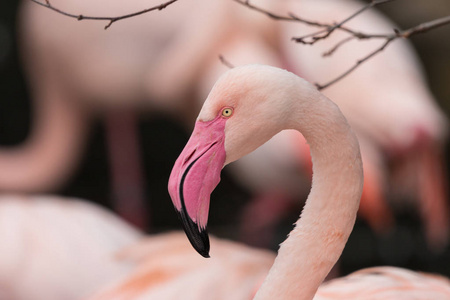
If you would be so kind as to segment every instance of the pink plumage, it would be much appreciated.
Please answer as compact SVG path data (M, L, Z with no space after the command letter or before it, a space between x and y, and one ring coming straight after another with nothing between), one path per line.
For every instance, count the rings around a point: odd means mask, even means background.
M127 274L133 265L115 260L114 254L124 247L134 243L142 236L140 232L97 205L77 199L48 196L1 195L0 200L0 235L2 239L0 246L0 298L11 300L76 300L88 295L103 285Z
M449 280L430 275L424 275L397 268L375 268L363 270L341 279L319 286L338 259L353 227L362 191L363 177L362 163L357 139L338 107L320 93L309 83L289 72L268 66L251 65L233 69L222 76L217 82L208 97L197 120L222 132L226 156L225 164L230 163L263 144L273 135L286 128L294 128L301 131L310 145L313 164L313 185L304 209L295 227L281 246L270 270L267 269L274 256L228 242L221 242L213 239L212 257L207 260L193 257L180 243L179 235L164 235L125 251L124 257L145 257L130 276L108 287L91 299L168 299L204 299L248 299L252 296L251 289L260 286L253 299L328 299L349 299L403 299L413 295L414 299L447 299L450 295ZM175 164L170 180L180 183L168 185L171 195L180 194L180 198L173 198L174 203L199 201L209 206L209 197L189 198L190 189L183 189L183 183L202 187L201 174L190 180L190 169L182 165L195 165L199 157L214 160L214 152L207 150L190 155L182 155ZM208 131L198 129L188 142L187 150L195 146L204 132L202 143L214 142L215 137L209 137ZM184 228L197 251L204 255L193 241L203 228ZM217 121L225 107L230 107L234 113L225 116L225 129ZM254 270L262 266L256 273L250 272L240 278L241 270ZM185 212L185 218L194 220L196 212ZM268 270L268 276L262 281L261 275ZM206 185L205 189L210 193L214 187ZM183 208L175 207L179 213Z

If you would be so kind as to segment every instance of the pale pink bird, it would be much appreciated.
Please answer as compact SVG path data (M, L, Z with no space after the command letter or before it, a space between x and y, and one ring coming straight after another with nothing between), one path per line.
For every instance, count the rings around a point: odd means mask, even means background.
M253 152L231 165L228 170L244 187L256 195L252 202L243 209L241 220L241 240L253 245L268 247L274 240L274 230L277 224L299 204L298 199L305 199L310 188L311 176L311 164L308 145L297 131L283 131L276 135L266 143ZM385 189L384 180L385 169L380 152L368 139L364 139L362 145L363 160L366 166L365 173L365 187L363 192L362 203L359 214L377 233L385 233L393 225L393 218L382 193ZM229 41L220 48L225 57L238 66L253 63L266 64L280 67L284 65L282 54L262 37L242 33L235 35L233 40ZM198 82L200 93L206 95L199 99L202 103L214 81L229 68L215 59L205 66L204 76L198 78ZM267 215L267 210L273 213Z
M253 249L235 242L218 239L213 237L211 241L214 260L206 260L198 255L192 248L186 240L186 236L181 232L173 232L148 237L119 252L116 256L120 261L134 265L134 270L127 275L124 279L108 284L88 298L93 300L136 299L185 299L189 300L214 299L251 299L272 265L275 255L271 251L259 249Z
M98 206L78 199L46 196L2 195L0 199L0 234L2 242L0 244L0 298L11 300L77 300L91 293L100 287L127 274L132 267L130 263L116 260L113 255L120 249L134 243L142 237L142 233L135 229L112 214Z
M287 238L281 245L276 258L266 277L255 294L254 299L310 299L330 296L326 286L319 287L327 274L339 258L353 227L362 192L363 172L358 140L338 107L323 95L312 85L290 72L269 66L251 65L232 69L217 81L201 110L191 137L174 165L169 181L169 192L191 244L203 257L209 257L210 244L206 227L208 216L210 194L220 181L220 172L223 167L256 149L281 130L296 129L304 135L310 146L313 163L313 183L310 194L300 218ZM249 292L241 295L234 293L248 281L240 278L236 284L233 274L216 276L208 271L223 260L221 256L209 258L208 263L193 267L190 274L169 282L172 272L191 262L189 255L172 261L173 253L161 251L159 257L153 256L149 259L165 265L159 268L138 269L132 276L93 299L154 299L153 289L157 291L162 280L168 294L156 294L163 299L179 299L181 295L189 298L189 291L200 292L197 299L249 299ZM352 299L376 299L376 293L384 295L398 285L387 276L399 276L421 282L421 284L410 284L389 299L448 299L450 295L450 282L444 278L425 279L416 272L413 277L405 270L394 268L379 268L368 271L373 284L370 298L366 294L352 295ZM226 290L229 296L222 296L224 291L219 288L216 295L215 287L219 284L215 280L223 284L234 283L237 287ZM247 248L242 248L228 255L243 257L243 252L254 251ZM205 273L210 274L206 279L215 284L211 285L195 279ZM344 278L345 285L353 280ZM376 284L385 280L390 284ZM354 281L355 289L360 281ZM174 251L179 251L175 244ZM253 252L254 260L257 254Z
M145 226L143 183L141 164L138 160L140 153L136 130L136 114L144 111L168 114L177 119L192 121L198 108L191 100L191 96L196 93L196 79L202 71L204 61L217 60L218 48L225 41L232 39L237 30L245 32L264 27L267 22L264 17L252 14L230 1L180 1L147 17L138 17L123 21L105 31L104 24L96 22L79 22L25 0L21 4L19 15L20 20L19 33L21 52L32 98L34 112L30 136L24 144L14 149L0 149L0 191L36 192L53 191L66 182L77 165L86 143L87 133L92 117L99 116L105 120L111 165L114 193L117 199L115 206L121 215L140 226ZM51 3L63 10L77 12L87 15L118 15L160 4L159 0L131 2L124 5L123 1L83 1L65 0Z
M241 240L255 246L267 247L275 243L277 225L294 211L303 205L299 199L305 199L310 189L312 171L308 145L302 136L296 131L287 130L279 133L259 148L228 167L228 171L244 186L249 189L257 195L249 204L245 206L241 214L241 231L240 236ZM359 137L363 162L365 167L364 172L364 187L358 216L363 220L379 235L385 234L393 228L394 218L386 200L386 179L388 172L381 153L364 135ZM266 213L270 211L270 216Z
M442 155L448 124L443 113L438 107L425 81L422 68L410 43L402 39L390 45L383 53L367 62L347 77L324 90L324 94L339 105L360 139L362 157L365 167L365 185L359 215L378 233L385 233L391 229L394 222L391 209L385 198L392 199L394 208L401 210L412 204L401 199L420 200L414 207L422 217L428 242L432 249L442 249L449 242L449 207L446 186L447 178L444 169ZM246 239L253 237L255 244L264 244L264 236L255 234L265 231L281 219L292 208L292 200L301 197L309 187L307 183L309 158L303 143L299 143L294 134L282 132L257 150L230 167L230 171L247 187L259 196L246 209L243 215L244 235ZM311 46L302 46L291 41L292 36L301 36L319 29L293 22L279 24L280 41L279 60L284 62L285 67L311 81L322 83L343 73L359 59L365 56L381 44L379 40L352 41L328 57L321 56L349 34L337 31L328 38ZM354 1L303 0L299 1L286 1L276 8L281 15L290 12L309 19L331 24L344 19L362 7L362 3ZM389 33L396 26L375 10L370 10L350 22L345 26L369 33ZM245 222L251 217L269 210L275 213L270 218L256 222ZM279 174L268 175L261 171L270 169ZM298 184L300 178L306 178L303 185ZM392 165L401 171L392 170Z
M422 66L412 46L408 41L401 39L388 46L383 52L366 62L355 71L337 83L325 89L323 93L337 103L359 137L364 136L375 146L374 150L381 151L382 165L395 170L385 174L384 190L392 189L394 206L400 207L411 206L411 200L418 199L413 205L421 216L426 236L431 248L442 249L448 244L450 224L448 196L446 183L448 179L444 170L443 152L448 133L448 120L438 105L427 84ZM313 82L323 83L341 74L361 59L382 45L384 41L378 39L364 40L355 39L341 47L330 56L322 56L349 35L340 31L335 32L328 38L317 43L312 47L304 47L288 42L290 37L304 35L316 30L300 24L283 24L282 33L284 37L282 47L290 69ZM311 19L326 22L333 22L344 19L362 7L362 3L357 1L311 0L288 1L286 10L295 11ZM345 24L350 28L367 33L389 33L398 27L376 10L369 10ZM402 175L402 181L397 180L396 169L408 169Z
M150 106L150 110L166 111L190 119L197 106L187 95L206 95L215 80L226 68L216 61L221 52L235 64L258 62L288 68L307 77L314 71L323 74L323 68L310 68L314 60L300 54L303 49L292 43L285 45L282 41L290 41L290 35L300 35L304 28L291 24L285 26L227 1L210 3L182 1L148 18L137 18L115 24L105 32L98 23L77 22L39 7L28 1L23 4L22 17L23 46L31 83L37 99L45 103L38 111L42 113L42 118L36 115L35 135L30 140L30 146L5 157L5 181L0 172L0 182L10 182L26 190L45 189L54 184L59 184L68 177L82 150L89 114L108 111L106 118L113 127L112 133L119 131L121 126L125 136L132 137L133 109ZM370 201L363 201L360 213L375 228L385 229L391 218L383 200L385 167L374 141L381 142L373 136L384 135L378 132L362 143L368 193L364 193ZM283 5L262 1L269 10L286 8L313 16L330 18L324 6L343 16L359 7L352 2L338 1L318 7L313 1L287 2ZM424 217L433 225L428 226L430 235L445 236L445 209L435 209L441 207L439 199L445 199L435 183L442 177L423 175L422 199L429 198L430 190L437 192L429 212L438 211L437 218ZM81 11L85 14L121 14L124 8L122 3L108 2L107 6L101 2L95 5L91 3L65 1L60 5L70 11ZM117 205L119 212L131 206L131 198L140 180L121 169L113 180L127 185L117 194L126 194ZM296 197L308 190L308 182L291 194L292 188L284 186L285 180L268 180L257 183L257 178L245 185L255 191L261 185L267 191L270 185L277 187L270 193L286 194L290 197ZM140 156L136 143L132 139L127 154L134 148L135 155L123 155L120 151L124 144L110 147L114 165L139 169L139 164L124 162L120 159ZM422 161L429 161L425 169L419 159L416 167L422 171L440 168L433 156L421 154ZM343 102L344 111L359 134L360 120L370 119L375 124L371 116L358 118L354 123L351 109L346 109ZM352 47L356 50L348 55L352 59L364 51L366 47ZM329 94L333 100L344 99L344 93ZM385 132L385 121L371 128ZM129 11L140 9L140 3L127 5ZM238 168L243 162L237 162L235 174L244 172L246 167ZM279 200L277 209L284 210L291 208ZM368 18L370 24L385 23L378 18ZM126 114L110 112L115 106ZM356 104L364 104L360 97L354 97ZM372 73L371 69L363 68L357 72ZM55 116L60 116L59 121L51 125ZM307 162L301 157L301 170ZM308 179L308 173L295 176ZM406 136L400 132L391 138ZM263 161L274 167L269 158ZM291 168L285 177L289 177L293 173ZM59 101L73 97L73 101ZM128 118L132 122L118 122ZM342 88L347 93L354 89ZM358 117L367 111L358 111ZM192 14L184 13L191 8ZM333 20L339 16L333 13ZM369 94L378 95L372 90Z

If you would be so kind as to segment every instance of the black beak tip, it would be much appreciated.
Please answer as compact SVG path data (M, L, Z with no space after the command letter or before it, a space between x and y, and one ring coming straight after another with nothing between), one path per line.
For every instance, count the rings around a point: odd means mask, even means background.
M198 225L188 216L186 211L183 209L178 212L179 217L183 225L184 230L191 244L197 252L205 258L209 258L210 245L208 233L206 228L204 229L199 229Z
M197 252L205 258L210 258L209 252L210 250L209 238L206 229L202 231L201 230L200 235L202 236L202 240L198 245L194 245L194 244L191 240L191 243Z

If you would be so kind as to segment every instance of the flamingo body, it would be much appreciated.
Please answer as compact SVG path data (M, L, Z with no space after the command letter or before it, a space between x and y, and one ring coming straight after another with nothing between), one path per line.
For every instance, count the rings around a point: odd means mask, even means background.
M209 194L215 187L208 172L221 172L214 167L212 171L205 167L205 162L212 162L218 153L225 151L225 160L218 160L225 165L255 149L280 130L287 128L295 128L302 132L309 143L313 162L313 185L304 209L295 227L281 246L273 264L253 299L309 299L334 296L339 299L339 285L352 285L342 290L343 294L366 287L369 281L375 282L370 293L403 299L412 293L409 289L417 290L416 299L429 299L449 296L450 286L447 279L427 279L416 273L395 268L367 269L343 279L344 284L334 281L318 288L339 257L353 227L362 191L363 174L358 142L338 107L305 81L290 72L267 66L251 65L233 69L222 76L211 91L199 115L193 134L174 166L169 182L169 188L176 210L180 215L191 243L201 255L207 256L209 250L202 243L206 245L204 217L208 215L204 208L209 206ZM137 252L151 254L150 260L164 265L160 272L153 266L145 266L113 288L108 289L103 299L152 299L151 289L158 290L165 287L166 283L159 285L162 279L170 279L171 270L178 270L187 264L191 264L188 289L198 293L197 298L216 296L214 286L207 285L214 276L209 276L201 282L202 275L209 274L216 264L227 263L219 269L224 270L233 265L226 259L252 253L256 261L249 261L260 265L259 254L248 248L237 246L225 258L221 248L225 246L212 239L212 257L204 262L197 263L189 258L191 254L183 254L177 259L181 246L177 247L178 240L174 239L174 252L167 252L164 246L155 242ZM178 298L186 285L186 281L176 279L166 284L171 287L164 294L156 294L165 299ZM223 275L224 284L235 283L237 288L228 290L231 299L248 299L249 292L235 297L234 292L244 285L242 280L236 284L234 276ZM353 280L363 274L367 274L368 281ZM355 295L355 299L371 299L363 295ZM220 300L222 289L217 286L217 295ZM196 201L204 204L195 204L193 209L187 209ZM197 186L205 189L198 194ZM420 281L413 285L405 281ZM272 260L272 256L265 255L265 259ZM194 186L185 190L185 184Z
M274 254L266 250L252 249L234 242L213 238L211 240L213 260L206 260L196 254L187 242L185 235L180 232L173 232L149 237L138 242L120 252L119 256L121 260L135 265L134 270L125 278L104 288L89 299L95 300L108 299L115 300L124 299L190 299L194 300L209 299L214 295L214 299L230 299L237 300L251 299L264 278L274 259Z
M49 196L35 196L1 195L0 200L0 235L2 239L0 246L0 298L15 300L59 300L63 299L75 300L88 295L103 285L125 275L130 269L131 265L116 261L113 255L118 250L135 242L141 237L141 233L115 216L95 205L75 199L67 199Z
M338 104L360 140L362 157L365 167L365 187L359 214L378 235L393 229L395 213L413 205L412 210L419 212L425 229L426 238L431 249L444 249L448 242L449 234L449 207L446 185L447 177L442 165L443 142L447 137L448 121L431 93L424 77L423 69L409 41L399 40L371 59L340 81L323 90L324 94ZM293 144L286 133L281 133L276 138L230 167L231 172L256 195L256 199L263 199L260 205L253 203L247 211L256 208L253 212L269 210L279 212L278 221L292 208L292 199L306 198L304 191L309 189L308 171L304 173L309 160L309 154L301 156L294 153L305 153L298 146L291 150L281 149ZM323 54L331 49L340 41L349 36L345 32L336 31L327 38L309 47L292 42L291 38L308 34L318 29L294 22L280 22L279 61L285 64L269 64L284 67L312 82L323 83L340 75L362 58L382 44L380 40L354 40L344 45L331 55L323 58ZM286 1L275 9L281 14L295 12L300 16L325 23L332 23L344 19L362 7L362 3L355 1L304 0L300 1ZM350 28L369 33L389 33L397 26L377 11L372 9L345 24ZM262 217L259 228L253 223L243 224L245 237L264 231L275 223L275 215L265 223ZM291 178L282 182L259 173L264 166L281 172L280 178ZM294 171L307 179L294 190L289 184ZM290 161L291 169L284 168L286 161ZM283 160L277 158L280 153L284 153ZM248 213L242 217L247 220Z
M399 268L391 267L375 267L357 271L347 276L326 282L320 286L317 295L313 298L316 300L338 299L373 300L379 300L384 299L388 300L409 299L431 299L446 300L450 295L450 281L446 278L440 276L428 274L423 274Z
M92 113L109 111L119 107L150 107L154 109L181 112L188 115L198 107L186 95L205 94L220 73L227 69L217 61L217 55L222 53L235 64L258 62L288 68L312 81L324 81L323 74L334 76L352 64L356 58L366 54L377 42L356 42L335 53L332 57L323 60L320 54L331 47L341 37L336 33L331 38L307 49L290 42L290 37L307 31L304 26L292 24L276 25L264 17L224 2L180 2L149 18L137 18L113 25L106 33L99 24L88 22L76 22L26 1L22 6L21 14L23 22L21 26L23 51L33 93L41 108L36 116L36 134L27 145L29 149L12 153L1 152L0 161L7 171L0 174L0 188L10 190L38 191L49 190L61 185L73 169L84 143L89 118ZM368 201L363 201L360 214L376 229L384 230L392 218L383 200L386 183L384 179L390 154L402 155L406 165L411 165L411 161L417 161L411 174L426 172L428 176L406 180L407 193L419 186L422 201L421 208L431 243L445 245L448 233L448 219L445 200L445 177L434 171L440 168L439 154L441 145L431 145L445 137L446 122L425 85L420 65L406 41L400 41L340 83L325 91L326 95L338 103L359 137L368 140L369 147L362 146L362 154L366 169L366 189L370 189ZM295 149L286 149L282 160L269 149L259 151L261 158L235 163L238 174L255 165L256 170L263 168L277 168L285 174L281 180L264 174L246 182L241 179L252 176L239 176L240 180L253 191L274 189L270 194L283 194L290 198L298 197L308 190L309 184L291 183L293 178L309 178L308 174L304 174L305 156L298 161ZM308 1L304 0L275 5L262 1L266 8L286 9L327 21L345 17L360 7L356 1ZM88 14L122 14L124 7L118 2L98 3L64 1L63 8ZM391 31L392 24L376 12L369 12L348 25L371 31ZM292 160L300 171L286 166L289 155L293 155ZM133 3L125 8L131 11L142 8L140 3ZM290 209L292 205L279 205L280 212ZM186 10L195 6L192 14L185 14ZM417 147L420 153L407 154ZM402 79L400 84L388 76ZM381 78L385 88L379 89Z
M252 15L228 1L185 1L174 4L148 18L133 18L112 27L105 31L102 24L94 22L78 22L28 1L23 0L19 11L20 25L19 29L20 47L33 104L33 121L29 136L23 144L11 149L0 149L0 190L11 192L49 192L60 188L72 174L83 152L92 118L100 116L106 120L105 125L109 155L114 206L124 218L143 228L147 226L143 172L139 167L140 147L136 132L138 112L163 112L183 121L192 120L197 109L192 100L192 95L198 94L196 81L205 71L202 63L216 60L223 42L233 40L236 29L247 34L258 28L265 27L264 17ZM161 4L156 0L135 2L125 4L120 1L101 1L97 2L64 0L54 4L63 10L79 12L84 15L118 15ZM120 155L125 148L128 155Z

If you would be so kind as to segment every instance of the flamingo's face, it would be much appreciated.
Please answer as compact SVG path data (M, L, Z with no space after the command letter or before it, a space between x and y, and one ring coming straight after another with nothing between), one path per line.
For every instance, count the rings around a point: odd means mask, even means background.
M192 245L203 257L209 257L209 241L206 229L209 208L210 196L211 193L220 181L220 172L224 165L226 155L224 146L225 134L225 125L233 110L227 107L222 110L221 114L212 120L205 122L201 121L197 121L192 135L176 162L170 175L168 188L170 196L183 224L186 233Z
M292 74L285 71L269 69L273 72L267 72L267 67L256 66L245 68L243 73L239 68L233 69L220 78L212 90L201 111L190 139L177 160L170 176L168 188L174 205L179 214L189 239L194 248L205 257L209 257L209 241L206 229L209 207L210 195L220 180L220 173L223 166L251 152L261 145L286 126L285 120L292 111L292 106L285 100L291 98L282 90L277 90L277 86L289 83Z

